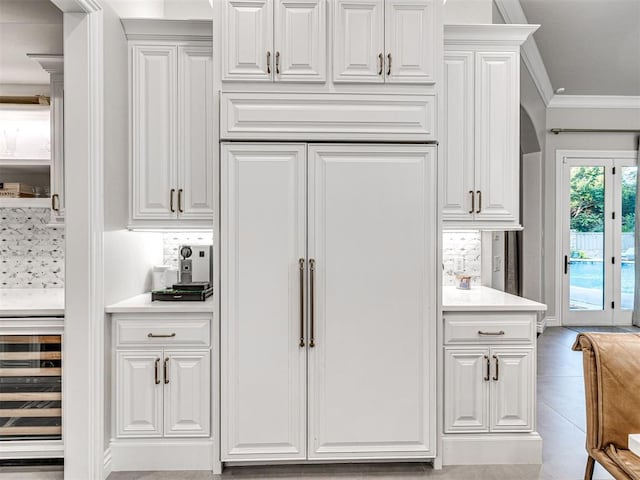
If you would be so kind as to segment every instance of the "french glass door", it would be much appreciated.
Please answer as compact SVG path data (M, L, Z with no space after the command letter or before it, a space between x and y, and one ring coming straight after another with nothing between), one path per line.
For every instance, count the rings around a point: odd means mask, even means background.
M630 324L633 301L635 258L634 247L635 211L637 171L635 158L595 158L565 158L563 160L562 190L563 200L562 223L563 232L562 285L563 311L562 324L567 325L619 325Z

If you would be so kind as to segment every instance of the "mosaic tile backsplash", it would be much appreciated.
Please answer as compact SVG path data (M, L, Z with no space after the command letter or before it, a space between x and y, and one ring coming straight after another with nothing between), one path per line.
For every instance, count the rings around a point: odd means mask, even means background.
M179 266L179 249L181 245L195 245L212 244L213 235L212 231L204 231L200 232L173 232L163 234L163 261L165 265L171 265L178 269Z
M48 226L50 213L48 208L0 208L0 288L64 288L64 227L54 227Z
M479 231L445 231L443 234L443 285L447 286L456 285L456 274L463 274L471 276L472 285L481 285L481 235Z

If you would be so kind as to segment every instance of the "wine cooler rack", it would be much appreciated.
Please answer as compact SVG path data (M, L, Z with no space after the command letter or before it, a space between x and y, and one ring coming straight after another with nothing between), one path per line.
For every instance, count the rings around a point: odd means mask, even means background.
M62 431L62 335L0 335L0 441L41 440L61 440Z

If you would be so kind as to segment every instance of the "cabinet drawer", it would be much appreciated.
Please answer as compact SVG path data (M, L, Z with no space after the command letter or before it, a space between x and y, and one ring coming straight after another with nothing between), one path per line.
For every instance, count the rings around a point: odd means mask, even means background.
M121 317L115 319L116 346L178 345L187 346L208 346L210 342L210 318L203 316L181 316L175 315L171 317L159 318L155 315L148 318L134 317Z
M497 313L475 314L444 314L445 327L444 339L446 344L466 344L471 343L492 344L506 342L531 343L534 339L536 315L527 313Z

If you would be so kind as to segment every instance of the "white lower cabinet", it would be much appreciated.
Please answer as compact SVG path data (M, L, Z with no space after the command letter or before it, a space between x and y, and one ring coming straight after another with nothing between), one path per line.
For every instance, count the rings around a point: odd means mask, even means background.
M163 354L162 350L146 350L142 351L117 351L116 415L117 419L117 435L121 437L161 437L163 430L163 390L160 384L160 370Z
M533 430L533 414L532 365L533 349L499 349L487 348L482 350L460 349L445 349L445 397L451 401L445 401L445 432L512 432Z
M114 392L115 402L115 438L171 437L209 437L211 430L211 364L209 330L210 319L200 316L183 319L184 328L178 320L183 314L164 319L153 315L123 316L115 315L113 330L116 341L114 356L115 370ZM202 324L208 328L193 329L188 326ZM132 336L132 332L144 331L144 335ZM194 343L205 345L198 348L192 347Z
M221 453L223 461L251 461L431 458L435 456L435 345L436 291L429 273L435 271L436 248L435 145L256 144L222 143L221 184Z
M445 313L444 326L445 347L444 352L444 433L468 433L533 432L535 425L535 314L518 312L489 313L485 312L463 313Z

